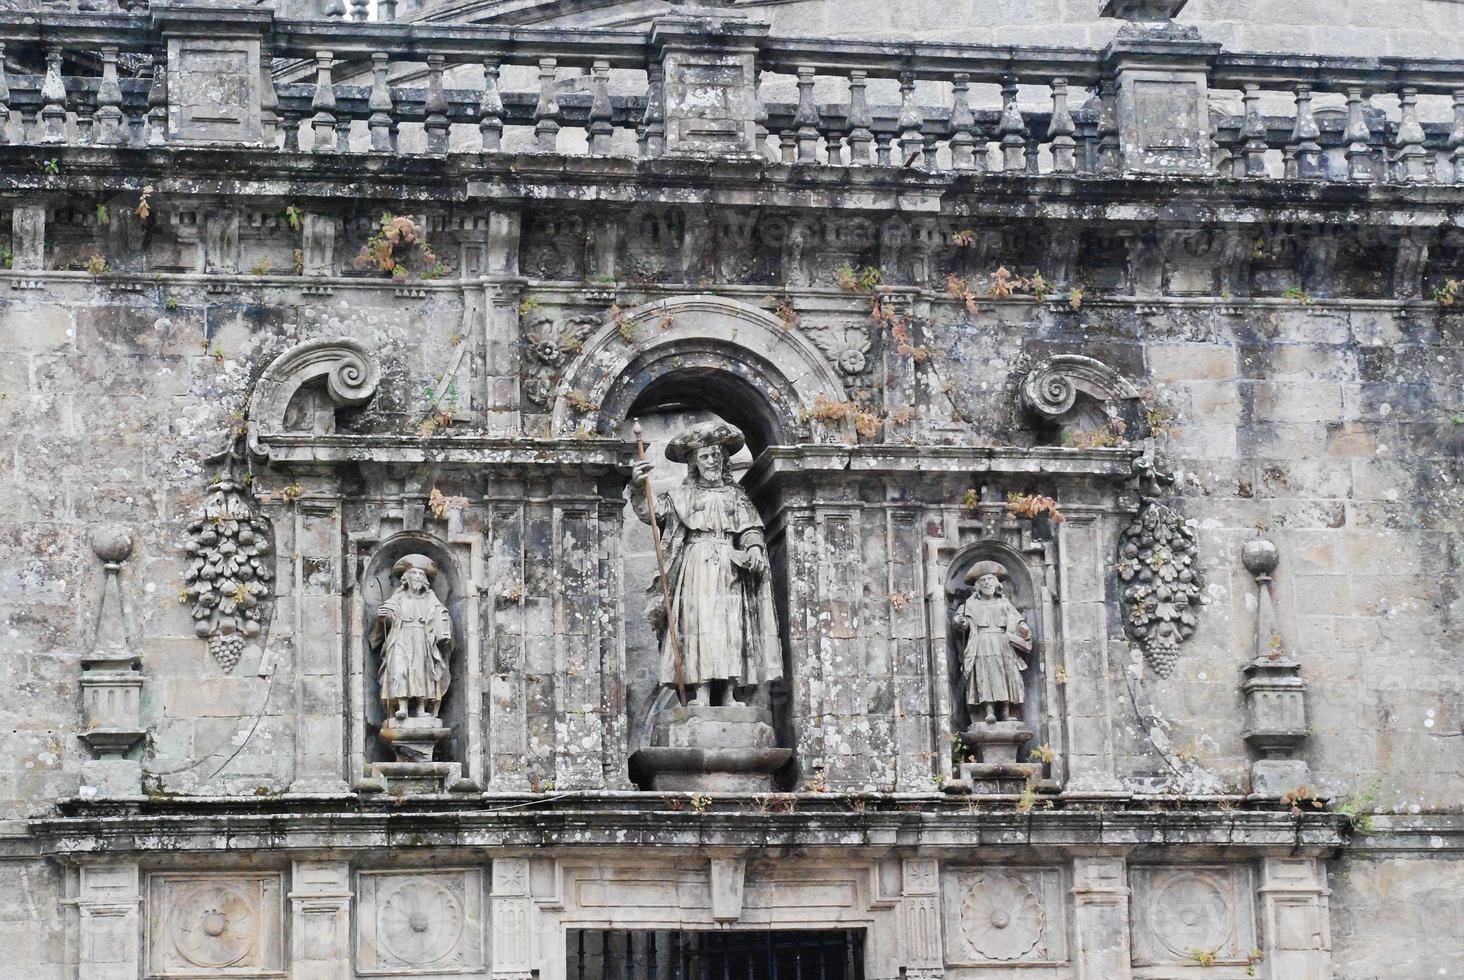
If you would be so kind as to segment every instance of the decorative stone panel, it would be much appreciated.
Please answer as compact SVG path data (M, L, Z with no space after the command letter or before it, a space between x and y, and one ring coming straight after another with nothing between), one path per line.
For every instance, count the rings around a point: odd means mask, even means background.
M260 977L283 976L282 882L279 874L188 874L154 873L148 879L147 977Z
M459 974L478 972L483 968L483 922L481 873L473 869L421 873L363 872L359 875L357 925L357 972L363 975L393 975Z
M1068 956L1065 905L1061 887L1061 873L1059 869L991 866L971 869L948 869L944 879L946 961L948 966L987 966L998 963L1050 964L1066 962Z
M1252 878L1249 866L1138 866L1129 869L1133 901L1133 962L1135 966L1189 964L1211 957L1216 965L1247 965L1247 959L1257 943Z

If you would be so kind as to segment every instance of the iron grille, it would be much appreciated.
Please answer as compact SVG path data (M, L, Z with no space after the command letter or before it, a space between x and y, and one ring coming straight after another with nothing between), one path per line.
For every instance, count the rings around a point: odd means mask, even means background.
M568 976L574 980L863 980L863 930L672 931L668 930L571 930L568 934Z

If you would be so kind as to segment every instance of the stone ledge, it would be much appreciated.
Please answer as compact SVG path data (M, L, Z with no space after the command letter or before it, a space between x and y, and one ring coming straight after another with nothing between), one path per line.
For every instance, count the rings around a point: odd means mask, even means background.
M907 812L850 812L846 798L824 812L796 812L799 804L819 805L806 794L779 794L778 801L793 800L794 812L770 812L754 798L709 794L705 811L668 808L668 798L659 794L642 794L658 812L625 809L609 798L594 812L544 808L564 801L554 798L521 799L489 810L487 800L459 803L443 799L377 802L317 799L331 812L307 812L304 800L270 801L251 809L243 803L196 808L170 800L163 812L141 812L149 803L68 804L73 816L30 821L39 851L53 855L267 848L285 850L443 847L488 848L590 848L640 846L671 849L722 847L800 848L901 847L967 854L972 848L1026 846L1063 851L1101 847L1123 851L1181 847L1209 852L1332 854L1345 845L1345 818L1330 813L1294 817L1284 812L1172 812L1153 810L1110 812L1053 809L1016 813L1015 801L979 800L976 805L924 798Z

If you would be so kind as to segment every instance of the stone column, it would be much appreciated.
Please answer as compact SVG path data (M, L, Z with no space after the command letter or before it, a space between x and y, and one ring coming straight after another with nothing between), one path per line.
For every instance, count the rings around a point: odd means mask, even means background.
M274 11L266 8L212 4L205 6L157 6L151 16L166 41L168 71L168 143L223 143L260 144L264 139L263 106L262 38L270 29Z
M1221 50L1221 45L1203 42L1195 28L1178 26L1171 20L1185 4L1185 0L1107 0L1101 15L1129 20L1104 52L1105 67L1117 84L1117 118L1122 172L1205 174L1212 171L1207 72L1209 63Z
M754 157L757 125L756 53L770 25L726 16L700 17L677 15L660 18L651 27L651 44L663 70L665 153L670 155Z
M1325 882L1325 865L1320 859L1312 857L1269 857L1263 863L1260 893L1262 909L1264 953L1269 977L1275 980L1328 980L1331 976L1329 917L1329 891Z
M293 863L292 886L290 891L292 948L291 965L293 980L348 980L352 977L350 931L352 893L349 863L332 861L297 861Z
M135 861L101 864L82 864L78 870L75 906L78 917L77 980L136 980L140 973L141 900L139 867Z
M1121 856L1075 857L1073 865L1074 967L1076 980L1127 980L1131 975L1129 923L1129 891L1126 873L1126 860Z

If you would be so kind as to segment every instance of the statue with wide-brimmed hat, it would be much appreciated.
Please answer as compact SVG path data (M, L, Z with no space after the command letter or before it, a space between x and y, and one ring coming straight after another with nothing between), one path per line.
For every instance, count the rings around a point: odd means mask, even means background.
M380 697L387 710L387 726L413 718L436 719L450 682L449 660L453 646L453 628L449 611L430 587L439 572L436 562L422 554L407 554L396 562L391 572L400 582L394 593L379 606L369 641L373 649L380 647Z
M666 458L688 466L683 483L648 499L644 492L630 495L639 518L658 529L664 577L659 574L651 586L648 613L657 630L661 653L660 680L664 686L685 686L691 705L735 704L737 691L781 676L781 654L773 605L764 524L744 489L732 480L727 462L745 444L743 433L725 422L711 421L686 429L666 444ZM645 459L635 465L632 481L643 490L653 465Z
M998 561L977 561L967 572L964 580L974 587L956 614L955 628L964 637L962 671L966 698L972 721L996 722L1009 720L1012 711L1018 711L1025 698L1024 672L1028 666L1022 655L1032 650L1032 633L1023 616L1004 594L1003 584L1009 577L1008 569Z

